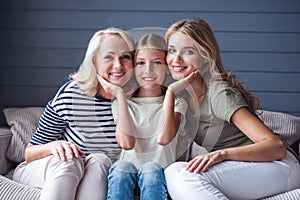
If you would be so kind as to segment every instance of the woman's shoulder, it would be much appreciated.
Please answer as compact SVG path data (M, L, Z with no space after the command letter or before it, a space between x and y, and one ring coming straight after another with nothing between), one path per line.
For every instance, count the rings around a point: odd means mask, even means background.
M79 90L79 88L76 82L77 81L71 80L67 81L64 85L62 85L60 89L62 90L62 92L70 91Z
M238 89L237 88L233 88L227 81L221 80L212 80L207 83L208 92L209 96L213 96L222 94L231 95L240 95L240 93Z
M224 88L229 89L227 88L232 88L227 81L221 80L211 80L207 81L207 88L212 90L216 89L220 89Z
M79 88L75 81L71 80L67 82L62 85L58 90L56 94L52 100L52 102L55 102L63 97L69 96L73 96L72 95L77 93L78 94L82 94L82 93Z

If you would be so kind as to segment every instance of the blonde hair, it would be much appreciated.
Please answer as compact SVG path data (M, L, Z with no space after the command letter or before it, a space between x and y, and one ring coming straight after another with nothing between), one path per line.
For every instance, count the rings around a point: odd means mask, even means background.
M78 86L83 92L85 94L88 96L94 96L99 91L100 87L98 80L96 76L97 74L96 67L94 63L94 58L98 49L100 48L104 37L107 35L113 35L121 37L127 44L131 52L133 52L135 47L133 38L132 37L129 33L121 29L115 28L116 27L112 27L96 32L90 40L88 46L85 56L85 57L77 72L69 76L76 82Z
M140 38L136 45L136 49L135 56L136 57L138 50L144 48L152 48L161 50L165 52L167 51L167 45L165 39L159 35L155 34L147 34Z
M260 107L260 102L258 98L250 93L239 83L234 75L229 75L225 70L221 58L220 49L216 39L210 27L204 20L200 19L196 19L192 20L182 20L177 22L170 26L166 33L165 37L167 42L169 41L171 35L176 32L180 32L195 41L195 45L207 63L206 65L200 67L200 71L205 78L219 80L224 80L228 82L233 88L237 88L241 93L245 99L249 106L251 112L257 111Z

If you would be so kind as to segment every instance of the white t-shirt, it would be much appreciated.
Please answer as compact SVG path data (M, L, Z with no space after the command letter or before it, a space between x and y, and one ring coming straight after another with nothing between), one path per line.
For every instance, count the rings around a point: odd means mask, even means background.
M148 162L155 162L159 164L164 168L175 161L176 157L176 153L177 137L171 142L165 146L157 144L156 137L161 127L156 127L158 126L161 115L164 98L164 95L159 97L135 97L128 99L129 111L133 123L135 127L136 141L134 148L130 150L126 150L122 149L120 160L124 160L132 162L138 169L142 164ZM180 126L177 135L185 135L185 114L187 110L187 105L186 101L182 98L176 98L175 101L174 111L181 113L182 118ZM117 121L118 115L118 106L117 101L114 101L112 105L112 110L115 121Z

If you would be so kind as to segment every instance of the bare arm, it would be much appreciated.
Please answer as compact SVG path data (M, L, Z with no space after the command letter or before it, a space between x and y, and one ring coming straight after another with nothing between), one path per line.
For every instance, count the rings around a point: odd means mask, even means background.
M175 137L180 125L181 121L181 113L175 112L174 111L175 94L169 90L167 90L164 101L160 120L159 121L158 127L161 128L157 136L157 143L161 145L166 145L171 142L174 138Z
M231 160L254 161L270 161L277 160L281 159L285 157L287 152L284 144L277 136L258 119L254 116L245 108L239 108L233 115L231 119L234 124L249 138L255 143L253 144L241 147L225 150L222 153L222 157L226 160Z
M229 148L212 152L202 156L198 156L188 163L187 168L188 171L197 173L206 171L207 169L216 164L225 160L245 161L256 162L263 162L278 160L283 158L286 156L287 152L286 148L283 142L275 135L258 119L245 108L240 108L232 115L231 120L247 137L251 139L255 143L248 145L239 147Z
M180 126L182 114L178 112L174 112L175 95L181 91L190 87L190 82L192 82L197 77L198 73L199 72L195 72L183 79L175 82L169 85L167 90L163 104L162 114L158 125L161 129L158 134L157 139L157 143L162 145L166 145L172 141L176 135Z
M135 130L129 113L127 100L124 92L123 90L115 97L117 98L118 106L118 119L116 123L116 138L118 143L123 149L128 150L132 149L134 147L135 143Z
M32 162L32 161L40 159L50 155L55 155L58 159L62 160L66 160L68 158L77 158L82 155L84 155L84 151L83 153L73 142L71 142L60 140L56 141L50 142L46 144L34 145L30 144L26 147L25 152L25 157L26 163Z
M110 83L98 75L98 79L101 85L105 91L113 96L117 99L118 107L118 117L116 123L116 139L118 143L121 147L122 149L129 150L133 148L135 144L135 131L128 108L128 104L126 96L124 90L120 87L116 85Z

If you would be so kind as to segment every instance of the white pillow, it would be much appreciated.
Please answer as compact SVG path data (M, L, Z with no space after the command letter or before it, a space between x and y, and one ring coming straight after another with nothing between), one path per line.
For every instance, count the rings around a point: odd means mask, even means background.
M24 156L25 148L29 142L32 135L35 131L40 117L44 111L44 107L27 107L23 108L6 108L3 110L6 121L9 126L11 131L13 135L10 144L6 153L7 158L11 160L16 162L20 162L24 161Z

